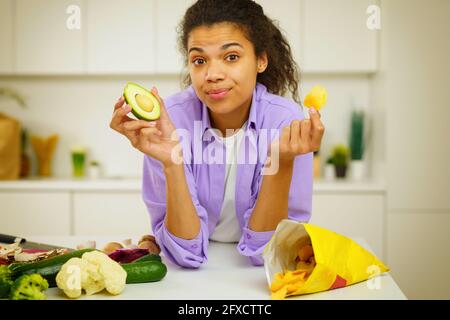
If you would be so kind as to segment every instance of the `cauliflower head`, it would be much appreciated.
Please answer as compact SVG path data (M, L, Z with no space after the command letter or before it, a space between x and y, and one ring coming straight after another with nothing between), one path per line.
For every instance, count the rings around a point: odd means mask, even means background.
M65 263L56 277L57 286L70 298L77 298L81 296L83 289L87 295L91 295L101 291L106 288L109 293L116 295L122 292L126 283L126 271L116 262L100 251L86 252L81 258L72 258Z
M87 262L79 258L71 258L62 266L56 277L56 281L57 287L64 291L65 294L70 298L77 298L81 296L82 290L81 284L86 276L86 273L82 271L85 269Z
M98 251L91 251L83 254L82 259L87 261L92 264L98 266L99 273L103 278L104 284L107 291L113 295L117 295L121 293L125 287L126 283L127 273L120 264L110 258L109 256L102 252Z

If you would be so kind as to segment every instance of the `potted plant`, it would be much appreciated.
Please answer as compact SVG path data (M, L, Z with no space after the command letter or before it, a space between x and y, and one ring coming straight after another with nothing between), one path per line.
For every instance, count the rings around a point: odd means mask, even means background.
M21 162L20 177L23 178L27 178L30 174L31 163L30 162L30 158L26 150L27 149L28 139L28 133L27 131L24 127L21 132Z
M342 144L339 144L335 146L334 147L332 151L332 161L335 168L335 173L337 178L345 178L349 159L349 148Z
M365 164L363 158L365 149L364 140L364 111L353 111L351 117L350 140L351 163L350 166L351 178L354 180L360 180L364 178L365 172Z
M92 179L97 179L101 177L100 168L100 164L98 161L94 160L93 160L89 162L89 170L88 168L89 178Z

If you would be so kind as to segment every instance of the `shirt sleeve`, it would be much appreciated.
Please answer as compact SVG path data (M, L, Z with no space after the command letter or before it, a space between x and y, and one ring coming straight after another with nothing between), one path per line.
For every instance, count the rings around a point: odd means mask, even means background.
M308 222L311 218L312 202L313 176L313 153L310 153L298 156L294 159L294 165L288 200L288 219L304 222ZM252 207L247 210L244 214L245 225L242 231L242 235L238 244L237 248L240 254L249 257L251 263L256 266L264 265L262 254L266 245L268 244L275 230L263 232L257 232L249 229L248 224L252 213L255 208L257 197L259 193L263 178L261 170L257 180L258 186L256 189L258 194L252 195ZM280 129L290 124L292 120L297 119L301 120L305 117L301 114L289 118L282 122L279 127ZM279 138L277 136L272 138Z
M166 228L165 221L167 203L166 200L166 182L163 170L162 164L158 161L146 155L144 157L142 193L143 199L149 213L153 232L156 239L164 255L172 262L182 267L189 268L199 268L207 259L207 250L209 234L207 223L207 214L206 209L199 204L195 182L190 165L184 165L186 179L193 202L200 220L200 230L198 235L193 239L185 240L174 235Z

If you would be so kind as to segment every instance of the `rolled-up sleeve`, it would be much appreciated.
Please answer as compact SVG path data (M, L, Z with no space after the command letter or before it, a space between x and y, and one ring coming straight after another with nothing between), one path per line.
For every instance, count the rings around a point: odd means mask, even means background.
M242 236L238 245L238 251L243 255L249 257L250 261L253 265L258 266L263 265L262 253L263 253L265 247L270 240L274 232L275 231L259 232L253 231L247 227L243 228Z
M209 234L207 226L208 219L206 209L199 204L196 187L192 171L189 165L184 165L186 179L193 203L200 219L200 230L197 236L193 239L186 239L180 238L172 234L166 227L165 220L167 204L166 199L166 182L162 166L160 162L148 156L144 156L142 193L143 199L149 213L153 232L163 254L172 262L182 267L189 268L199 268L207 259L207 250Z
M293 172L288 199L288 218L297 221L305 222L309 221L311 217L312 205L313 173L313 153L310 153L298 156L294 160ZM253 204L244 214L245 227L242 230L242 234L239 242L237 248L240 254L249 257L251 263L256 266L263 265L262 253L270 240L275 230L263 232L257 232L249 229L248 225L251 215L255 208L257 196L261 187L263 178L261 173L256 181L258 193ZM298 114L287 119L280 124L279 128L289 125L293 119L297 119L301 120L305 117L301 114Z

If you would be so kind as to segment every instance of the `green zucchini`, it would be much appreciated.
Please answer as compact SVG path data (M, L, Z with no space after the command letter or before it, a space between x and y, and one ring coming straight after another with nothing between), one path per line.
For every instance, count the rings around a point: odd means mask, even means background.
M85 253L96 249L88 248L87 249L77 250L61 255L47 259L42 260L37 262L16 264L10 265L10 269L12 272L12 278L15 279L21 276L21 275L38 273L45 278L48 282L50 287L56 287L56 275L60 270L63 264L64 264L69 260L76 257L79 258Z
M153 282L162 280L165 276L167 272L167 268L165 264L159 261L146 261L142 262L134 262L126 264L121 264L127 273L126 283L129 284L138 283Z
M132 263L148 261L157 261L161 262L162 261L160 255L156 254L147 254L133 261Z

